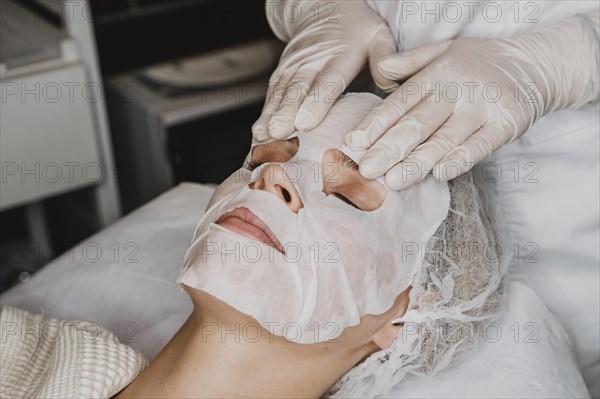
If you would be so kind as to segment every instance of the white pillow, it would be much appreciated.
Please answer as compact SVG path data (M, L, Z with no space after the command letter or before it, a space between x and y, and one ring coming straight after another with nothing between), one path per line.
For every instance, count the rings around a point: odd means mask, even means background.
M509 309L495 322L487 325L482 336L481 345L440 372L436 375L422 378L412 377L403 381L386 397L403 398L576 398L589 397L582 377L578 370L574 357L569 347L569 339L563 327L531 289L518 282L511 282L509 294Z

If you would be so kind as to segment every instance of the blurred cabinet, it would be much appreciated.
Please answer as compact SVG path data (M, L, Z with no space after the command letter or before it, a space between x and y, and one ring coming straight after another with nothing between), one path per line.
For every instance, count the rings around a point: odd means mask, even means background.
M99 71L93 27L87 0L77 0L69 2L40 0L25 2L13 0L1 0L0 71L1 97L0 122L0 146L2 166L2 178L0 182L0 211L20 205L34 204L42 199L86 186L94 186L95 216L101 227L120 217L117 186L113 171L112 151L104 101L105 94ZM43 17L50 14L54 17L47 19Z
M0 114L0 157L2 161L2 175L0 195L0 210L37 201L41 199L85 186L100 183L103 178L103 167L100 161L92 110L89 102L84 99L87 80L84 67L79 64L70 64L55 69L3 79L0 83L3 99Z
M34 261L20 259L4 263L6 256L2 258L3 275L29 274L54 256L51 234L64 225L75 226L76 215L94 231L116 220L121 214L112 150L105 107L105 93L99 71L93 27L87 0L31 0L27 1L0 0L0 154L1 168L0 191L0 211L24 211L28 244L19 247L25 252L31 247L37 254ZM85 187L89 187L90 196L79 202L74 201L67 212L67 220L49 223L42 201L76 195ZM90 234L77 231L78 239Z
M204 183L219 183L240 167L251 145L251 123L259 117L267 87L267 79L258 79L229 89L227 93L220 89L211 90L203 93L167 100L139 83L132 83L131 76L126 75L113 79L109 86L109 97L118 99L109 101L113 138L123 210L128 212L154 198L183 180ZM244 91L253 93L251 97L244 97Z

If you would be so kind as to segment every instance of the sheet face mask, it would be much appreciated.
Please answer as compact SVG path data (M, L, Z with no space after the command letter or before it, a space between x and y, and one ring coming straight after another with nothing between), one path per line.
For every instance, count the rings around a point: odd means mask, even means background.
M329 149L342 147L344 137L381 99L373 94L346 94L337 102L323 122L312 131L297 133L299 151L287 162L280 164L299 193L303 206L296 214L281 200L269 192L250 188L248 184L258 178L267 164L250 172L243 167L219 186L196 229L192 243L187 252L177 282L206 292L255 319L270 332L298 343L314 343L336 338L345 328L357 325L365 314L380 314L390 309L398 295L410 285L414 274L422 263L422 252L426 244L447 214L450 200L447 183L435 181L431 176L401 192L388 191L382 206L372 211L362 211L323 191L323 179L335 178L335 166L322 164L323 155ZM214 223L225 213L241 207L247 208L268 226L284 247L284 254L257 240L231 231ZM348 153L356 161L362 154Z

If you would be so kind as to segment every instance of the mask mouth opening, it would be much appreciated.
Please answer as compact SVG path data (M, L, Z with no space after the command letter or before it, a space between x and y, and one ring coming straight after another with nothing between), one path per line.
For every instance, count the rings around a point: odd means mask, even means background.
M225 229L262 243L276 250L285 256L285 249L280 241L267 224L263 222L260 218L249 209L245 207L237 207L221 215L214 223Z

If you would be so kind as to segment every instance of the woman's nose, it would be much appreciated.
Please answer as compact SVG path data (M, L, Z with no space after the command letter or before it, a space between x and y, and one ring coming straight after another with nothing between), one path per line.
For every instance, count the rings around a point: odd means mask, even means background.
M296 214L303 206L299 193L282 166L274 164L269 164L263 168L257 181L256 181L248 186L252 189L262 190L270 193L274 195L282 201Z

